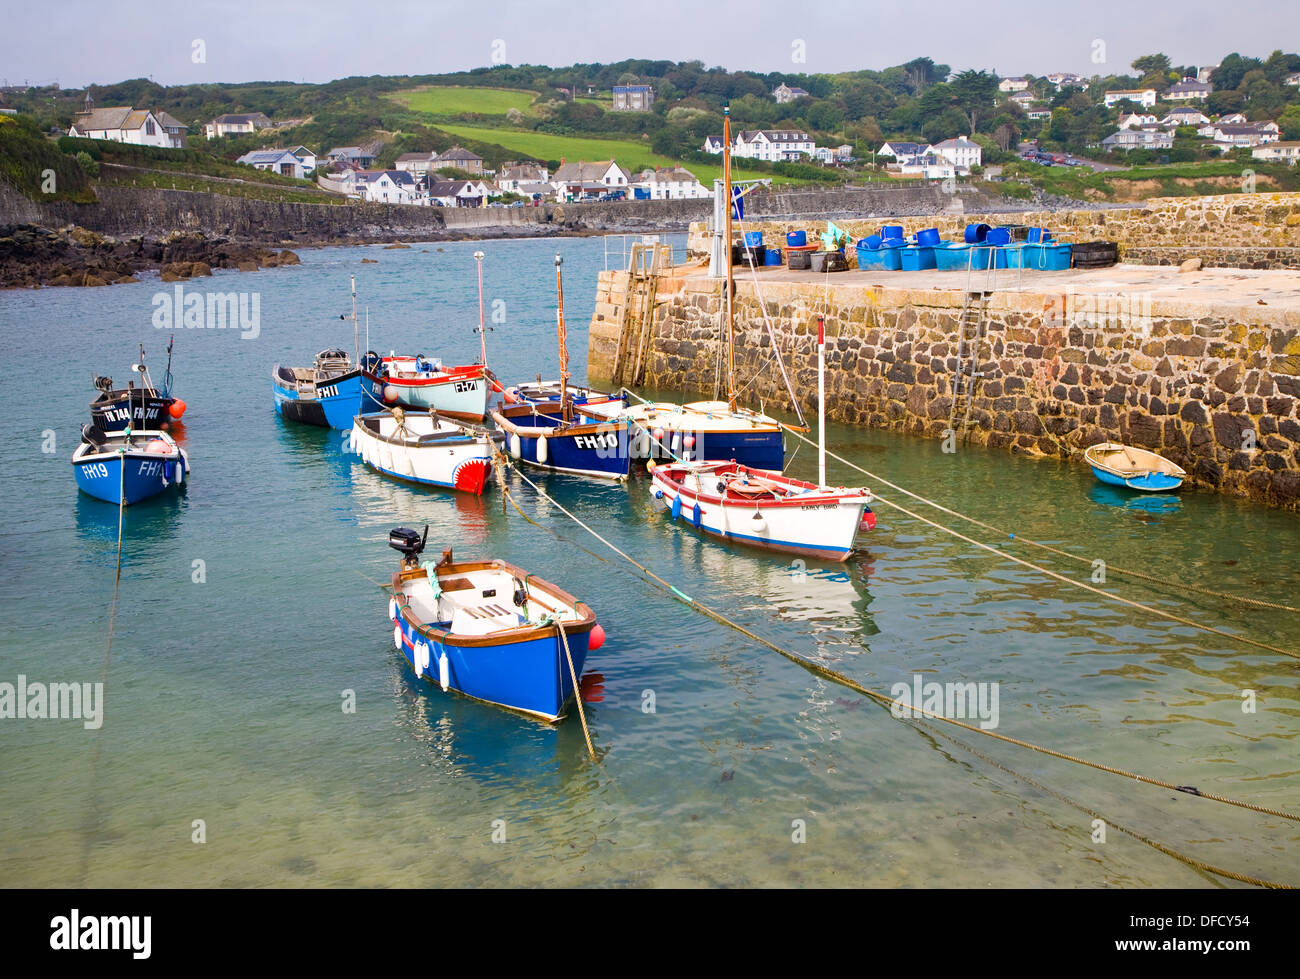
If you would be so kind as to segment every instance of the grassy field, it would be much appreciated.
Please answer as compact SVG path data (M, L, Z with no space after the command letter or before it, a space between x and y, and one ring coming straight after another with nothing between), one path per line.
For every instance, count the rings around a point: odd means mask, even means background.
M473 87L449 86L429 86L423 88L393 93L392 98L413 111L443 116L470 113L494 115L503 115L513 107L526 115L530 114L531 102L537 93L531 91Z
M525 130L499 129L440 123L439 128L455 136L497 144L526 155L542 160L593 161L614 159L631 173L649 166L675 166L678 161L654 153L646 143L630 139L625 140L556 135ZM711 186L714 179L722 177L721 157L717 165L688 163L687 167L705 186ZM733 169L735 179L773 178L775 183L807 183L745 169L737 164Z

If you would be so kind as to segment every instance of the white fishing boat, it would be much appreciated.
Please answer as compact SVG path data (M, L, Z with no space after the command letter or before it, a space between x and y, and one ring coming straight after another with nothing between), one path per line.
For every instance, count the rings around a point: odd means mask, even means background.
M865 489L830 488L734 463L651 463L651 495L656 504L703 533L765 549L839 562L849 558L857 532L875 527L875 515L870 509L871 494Z
M481 494L491 477L493 443L501 441L502 435L448 421L433 414L408 413L401 407L390 411L356 416L350 435L350 447L367 465L389 476L414 482L459 490L477 495Z

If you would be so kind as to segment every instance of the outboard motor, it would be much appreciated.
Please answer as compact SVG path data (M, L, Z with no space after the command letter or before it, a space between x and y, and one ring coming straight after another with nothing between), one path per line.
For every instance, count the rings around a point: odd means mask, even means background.
M403 554L403 563L413 565L417 563L417 559L424 549L428 531L428 525L425 526L423 536L413 529L402 527L396 528L390 531L388 545Z

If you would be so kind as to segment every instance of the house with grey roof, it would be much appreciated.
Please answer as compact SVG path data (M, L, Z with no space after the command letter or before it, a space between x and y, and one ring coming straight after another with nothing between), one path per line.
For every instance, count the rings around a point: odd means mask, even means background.
M1211 93L1212 87L1209 83L1199 81L1194 78L1185 78L1169 87L1162 97L1167 101L1205 100Z
M251 151L236 159L238 163L300 179L307 179L314 172L316 163L315 155L303 145L292 149L274 148Z
M452 168L474 174L481 174L483 170L483 159L473 152L458 146L454 146L437 155L433 160L432 169Z
M357 146L345 146L331 148L325 156L330 161L356 166L364 170L369 168L375 161L375 153Z

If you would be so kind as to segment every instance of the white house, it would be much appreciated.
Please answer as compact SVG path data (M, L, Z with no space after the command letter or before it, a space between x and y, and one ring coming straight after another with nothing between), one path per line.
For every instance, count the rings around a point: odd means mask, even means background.
M1012 93L1025 91L1029 86L1029 79L1024 76L1016 76L1004 78L999 82L999 91L1006 93Z
M497 175L496 184L503 192L522 193L521 187L530 184L545 184L549 182L550 176L548 168L544 166L526 164L503 167Z
M481 206L486 195L485 188L480 182L456 179L458 180L437 180L430 182L428 190L429 202L435 206L452 207L474 207Z
M1139 90L1113 90L1105 92L1103 100L1106 107L1110 108L1119 102L1127 99L1147 108L1153 107L1157 100L1156 90L1148 88Z
M1173 109L1160 120L1160 125L1172 128L1180 126L1204 126L1210 121L1201 111L1189 106L1182 106Z
M1288 75L1285 79L1285 84L1291 86L1300 86L1300 72L1296 72Z
M1219 117L1215 122L1226 124L1243 124L1247 122L1245 115L1240 112L1232 112Z
M435 154L427 151L400 154L394 164L395 168L418 176L422 176L428 173L431 167Z
M981 165L982 159L982 149L979 145L964 137L958 137L934 144L930 149L935 154L950 162L958 172L968 173L971 167Z
M816 146L811 136L806 132L787 130L742 130L736 136L731 152L736 157L765 160L771 162L797 160L803 156L813 156Z
M1011 95L1009 101L1024 108L1038 100L1033 92L1023 91Z
M292 150L280 148L275 148L252 151L240 157L236 162L242 164L305 180L314 171L316 162L315 155L301 145Z
M1116 131L1101 141L1101 145L1105 150L1160 149L1171 149L1173 145L1173 135L1157 130L1133 129Z
M1291 165L1295 165L1300 162L1300 141L1276 141L1252 148L1252 158L1285 162Z
M1118 125L1121 130L1126 129L1135 129L1147 126L1154 126L1159 122L1155 114L1137 113L1121 114L1118 121Z
M224 114L217 117L205 125L205 135L208 140L222 136L250 134L258 130L272 125L272 121L263 112L239 114Z
M396 204L417 204L424 203L424 195L420 193L416 178L407 171L393 170L377 171L372 179L368 180L365 185L364 198L370 202Z
M928 179L948 179L956 176L956 169L952 163L945 158L933 153L926 153L915 156L899 158L899 173L904 176L922 176Z
M705 139L702 149L703 152L713 154L721 154L723 150L723 138L719 135L708 135Z
M923 144L901 141L891 141L884 144L877 152L877 156L890 157L900 160L906 157L913 157L930 152L931 147L927 144Z
M76 113L68 132L68 136L113 141L128 144L171 148L177 145L173 140L173 135L150 110L137 110L128 106L94 108L92 99L87 95L85 110Z
M1185 78L1170 87L1164 94L1164 100L1172 101L1204 100L1211 94L1212 88L1210 84L1191 78Z
M674 199L695 199L712 197L712 191L702 185L692 172L680 167L647 169L636 175L631 186L649 191L651 200Z
M1085 91L1088 87L1088 83L1083 77L1071 72L1053 72L1045 76L1048 81L1059 91L1063 88L1069 86L1077 87Z
M627 190L630 184L630 174L613 160L570 163L563 161L550 181L558 198L571 196L576 199L586 196L594 196L614 190Z
M1037 104L1026 108L1026 117L1031 120L1037 120L1050 119L1053 111L1045 104Z
M779 104L784 104L792 102L801 97L810 97L808 92L802 88L792 87L782 83L772 93L774 100Z
M1221 121L1201 128L1198 132L1211 138L1216 142L1232 147L1252 147L1266 143L1277 142L1280 138L1279 129L1275 123L1269 122L1240 123L1226 124Z

